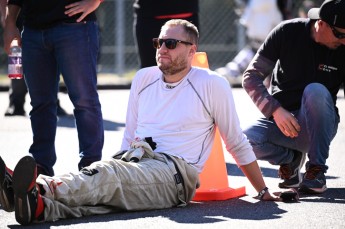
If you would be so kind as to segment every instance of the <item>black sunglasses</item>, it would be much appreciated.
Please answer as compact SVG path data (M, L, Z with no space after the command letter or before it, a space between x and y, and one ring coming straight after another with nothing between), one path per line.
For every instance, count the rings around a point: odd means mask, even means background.
M177 43L181 43L187 45L193 45L192 43L175 39L165 39L153 38L153 47L156 49L160 49L164 42L165 44L165 46L169 49L175 49L177 45Z
M337 30L332 26L330 24L331 31L332 29L333 34L336 38L341 39L345 38L345 33L342 33Z

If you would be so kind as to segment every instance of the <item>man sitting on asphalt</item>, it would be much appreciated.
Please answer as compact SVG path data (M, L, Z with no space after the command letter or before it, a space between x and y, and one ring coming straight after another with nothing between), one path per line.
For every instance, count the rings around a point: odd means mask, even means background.
M58 219L122 211L132 211L169 208L186 206L193 197L199 185L198 175L202 170L210 154L214 141L216 128L218 128L228 151L235 159L238 165L254 187L259 193L257 198L264 200L281 200L281 198L270 193L266 186L252 148L241 129L235 107L231 88L225 79L212 71L191 66L192 60L197 50L199 34L197 28L191 23L185 20L169 20L162 28L158 38L153 38L153 46L157 49L156 56L157 66L145 68L138 71L132 83L128 105L125 129L121 149L113 158L96 162L76 173L69 173L53 177L41 175L36 178L37 170L35 160L30 156L25 156L17 164L13 173L7 168L4 162L0 159L0 199L2 207L7 211L15 210L16 220L23 225L39 221L54 221Z

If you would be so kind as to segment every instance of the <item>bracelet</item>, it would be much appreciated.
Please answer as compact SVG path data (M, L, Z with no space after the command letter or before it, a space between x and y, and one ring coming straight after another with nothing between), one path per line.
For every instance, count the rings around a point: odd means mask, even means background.
M259 192L258 193L258 197L257 195L258 199L262 200L262 199L264 195L268 190L268 188L266 187Z

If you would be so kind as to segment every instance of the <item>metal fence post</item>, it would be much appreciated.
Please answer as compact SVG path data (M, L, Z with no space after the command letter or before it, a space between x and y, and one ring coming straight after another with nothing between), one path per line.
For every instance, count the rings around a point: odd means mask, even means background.
M124 46L125 48L124 39L125 35L124 26L125 17L124 12L125 12L124 7L124 0L113 0L116 2L115 7L115 15L116 27L118 31L113 34L116 36L115 38L116 43L115 48L115 53L116 57L114 58L115 60L115 67L114 72L118 72L116 73L120 76L122 76L124 71Z

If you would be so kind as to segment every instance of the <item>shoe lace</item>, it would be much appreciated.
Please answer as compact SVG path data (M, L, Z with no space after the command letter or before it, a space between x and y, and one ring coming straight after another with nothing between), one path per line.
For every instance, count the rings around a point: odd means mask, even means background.
M12 183L13 183L12 179L13 171L9 170L11 169L6 168L5 178L4 183L6 184L8 188L12 188Z
M308 169L307 169L305 177L310 180L311 180L315 179L318 174L318 173L322 171L322 168L318 166L314 166L316 167L312 167Z
M6 184L8 188L11 188L12 186L12 182L13 184L12 179L12 177L10 175L6 174L5 177L4 183Z
M278 174L280 178L285 179L290 179L291 173L291 166L290 168L289 164L284 164L286 165L282 165L280 166Z

